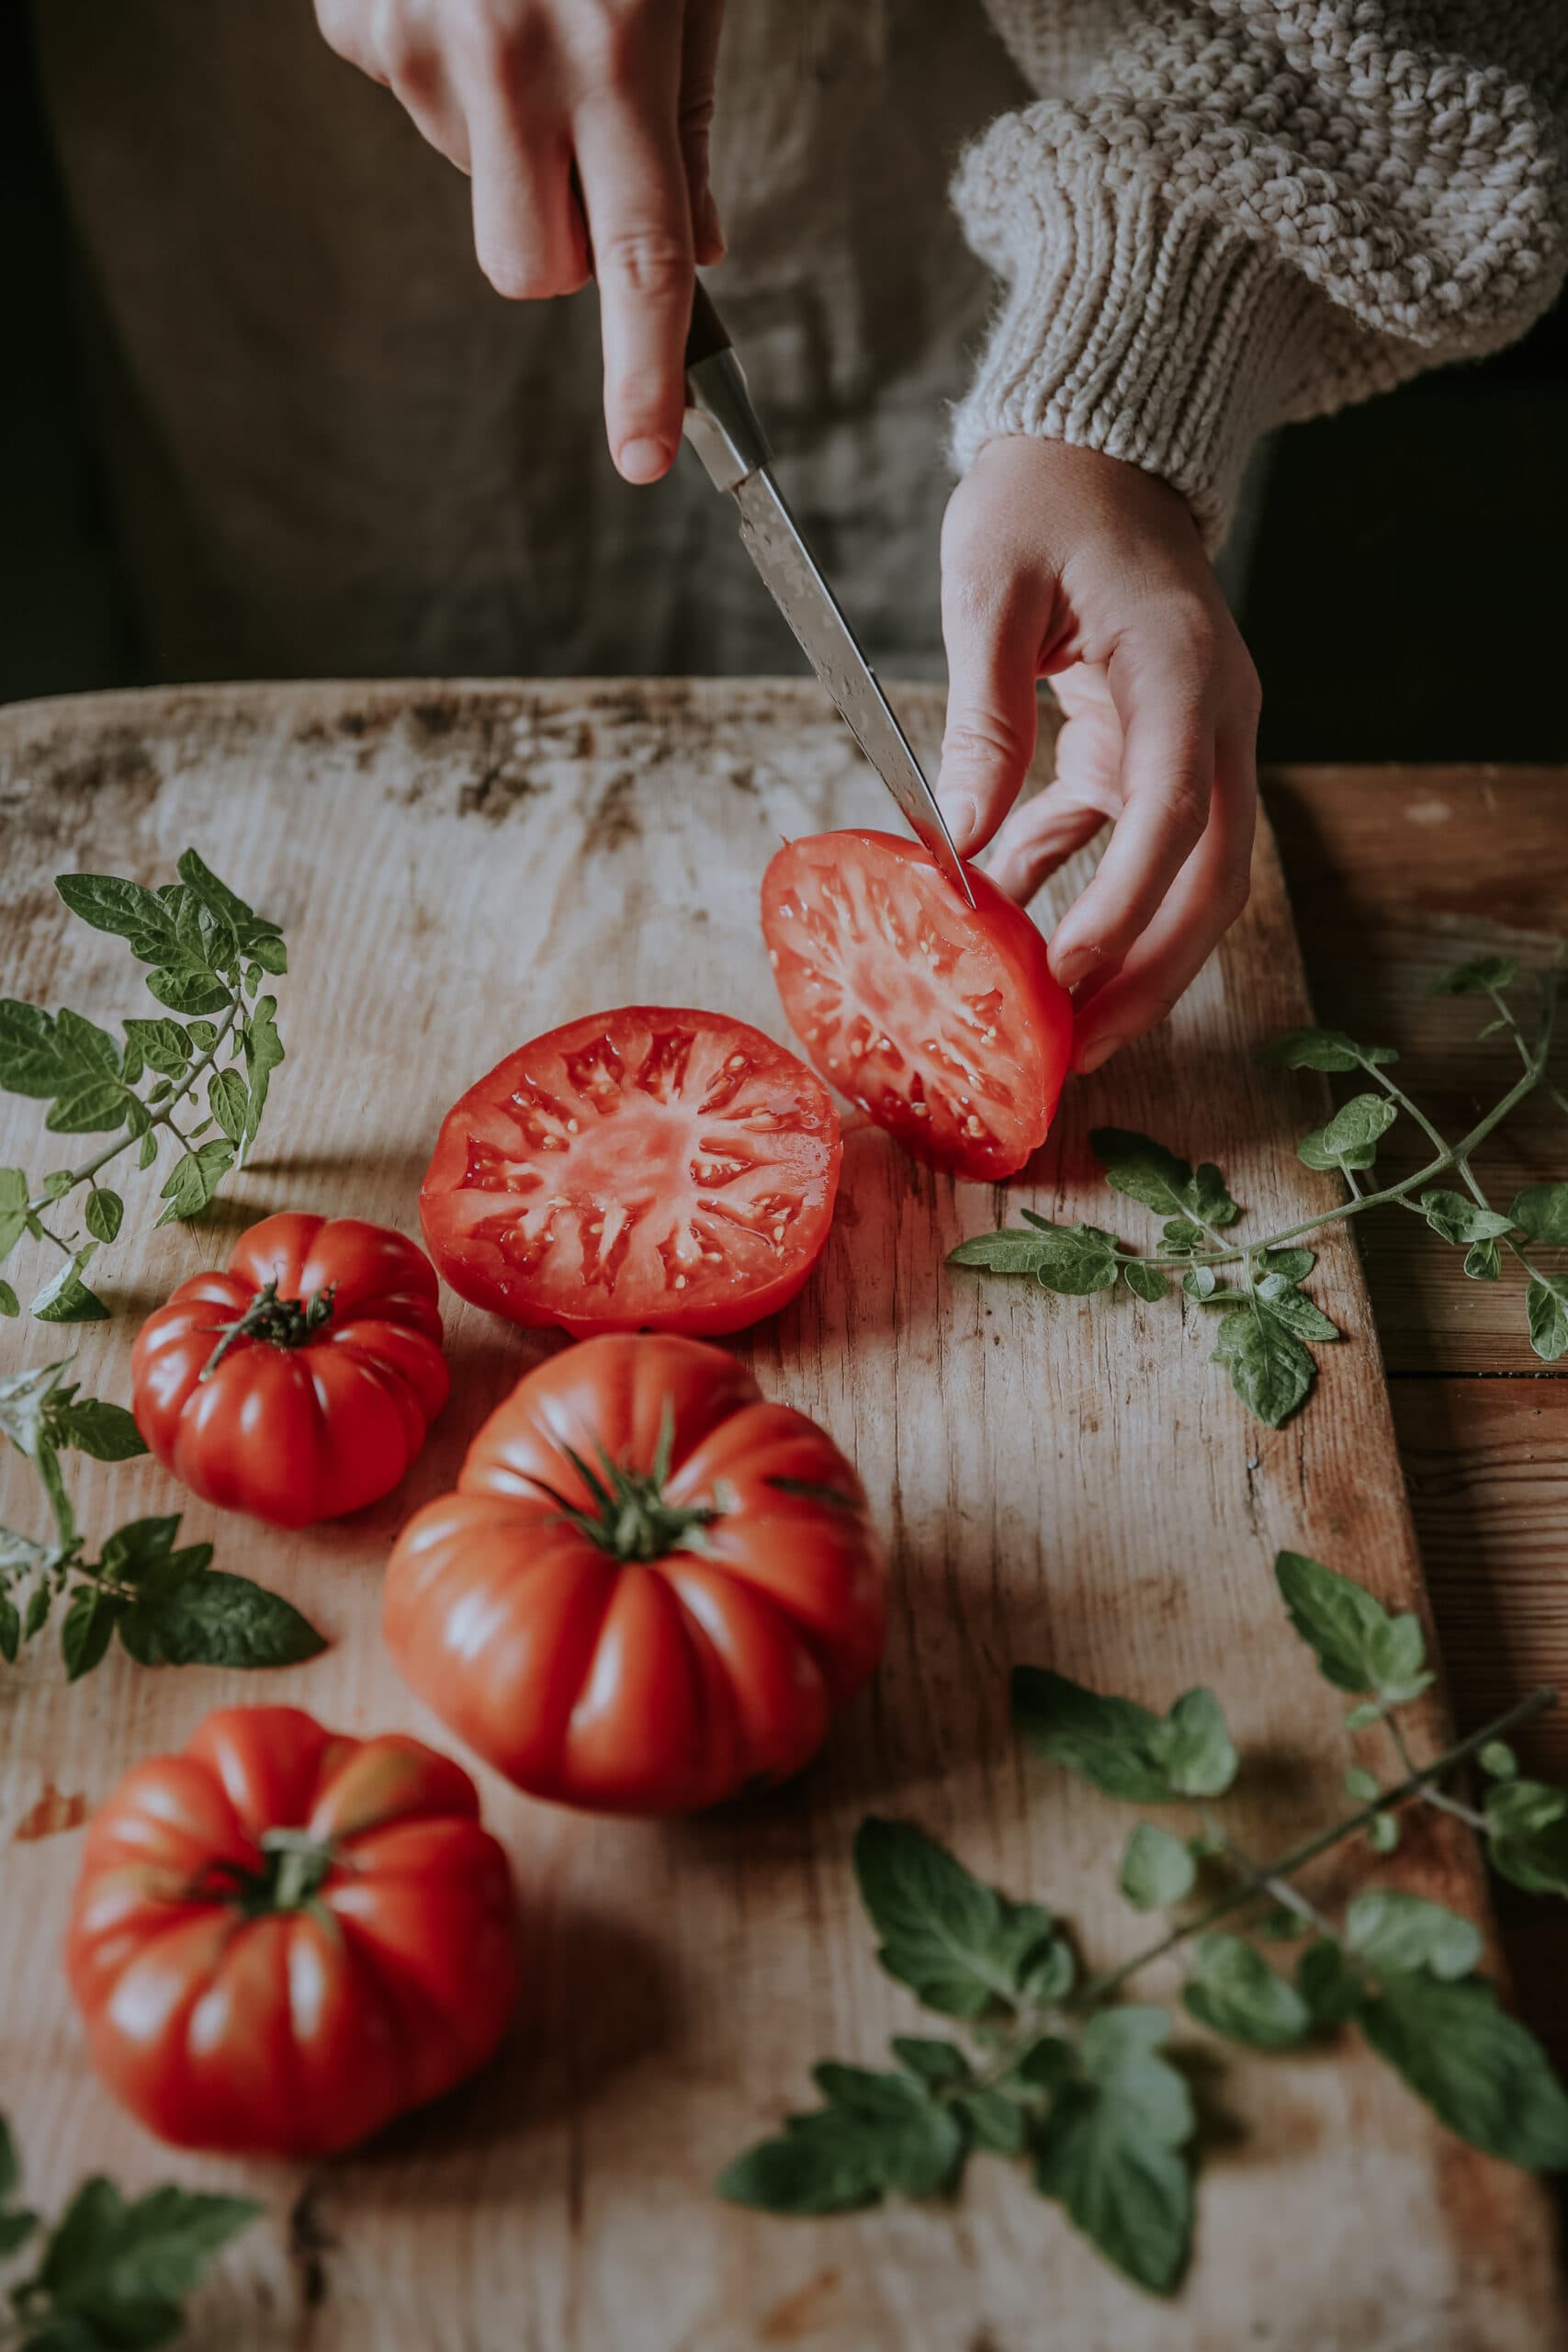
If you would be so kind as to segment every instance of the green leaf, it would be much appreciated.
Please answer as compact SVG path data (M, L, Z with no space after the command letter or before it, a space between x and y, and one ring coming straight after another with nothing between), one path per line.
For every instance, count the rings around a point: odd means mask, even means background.
M1257 1254L1259 1275L1278 1275L1292 1285L1298 1284L1310 1275L1316 1262L1315 1253L1303 1246L1264 1250Z
M1568 1349L1568 1275L1532 1273L1527 1288L1527 1311L1531 1345L1537 1354L1548 1363L1559 1360Z
M147 977L147 987L155 999L171 1012L187 1017L226 1010L232 1000L229 984L209 967L153 970Z
M49 2294L56 2314L81 2314L102 2332L92 2340L114 2347L165 2341L167 2333L151 2335L137 2324L154 2305L177 2306L177 2300L196 2287L216 2253L264 2210L251 2199L191 2192L173 2186L157 2188L128 2206L110 2182L99 2177L84 2183L51 2239L35 2282Z
M1400 1841L1400 1832L1397 1821L1390 1813L1375 1816L1369 1824L1366 1832L1366 1842L1372 1851L1381 1855L1387 1855L1396 1849Z
M23 1625L23 1642L30 1642L41 1629L48 1617L53 1598L52 1589L46 1581L36 1584L30 1595Z
M282 949L281 927L268 919L258 916L249 905L213 873L193 847L182 854L176 867L182 880L214 918L233 934L241 947L260 958L263 949ZM280 971L287 967L279 963L275 968Z
M1172 1790L1189 1797L1212 1797L1224 1793L1233 1783L1239 1761L1219 1703L1211 1691L1199 1688L1178 1698L1164 1722L1156 1724L1149 1737L1149 1753Z
M1042 1756L1079 1773L1105 1793L1136 1803L1167 1803L1174 1793L1151 1748L1150 1736L1159 1726L1160 1717L1134 1701L1100 1695L1051 1669L1016 1667L1011 1677L1012 1718L1018 1731Z
M320 1654L328 1645L308 1620L288 1601L244 1577L202 1567L180 1577L171 1589L149 1591L125 1609L119 1622L120 1639L130 1655L144 1666L216 1664L249 1669L296 1664ZM190 1547L209 1556L210 1546Z
M118 1079L96 1075L71 1082L61 1090L45 1120L46 1128L51 1132L75 1134L113 1130L124 1125L127 1099L126 1088Z
M1122 1270L1128 1287L1138 1298L1152 1304L1164 1297L1168 1288L1168 1276L1157 1268L1135 1261L1123 1265Z
M0 1378L0 1432L29 1458L36 1455L51 1399L73 1359L69 1356L39 1367L31 1367Z
M14 1318L20 1314L20 1303L17 1293L8 1282L0 1279L0 1317Z
M129 1043L141 1053L146 1065L167 1079L176 1080L184 1077L192 1057L192 1040L185 1028L175 1021L162 1019L127 1019L122 1024Z
M237 1144L243 1136L249 1105L249 1090L237 1070L231 1068L213 1073L209 1084L209 1104L213 1116L221 1131Z
M111 1310L81 1279L81 1273L98 1246L95 1240L74 1253L32 1299L29 1310L35 1320L49 1324L71 1324L108 1319Z
M1463 1272L1470 1279L1495 1283L1501 1276L1501 1256L1497 1243L1492 1239L1474 1243L1467 1251L1463 1263Z
M1032 1274L1043 1261L1043 1253L1037 1235L1012 1228L1006 1228L969 1238L948 1254L947 1264L1002 1273Z
M4 1589L0 1589L0 1656L7 1664L15 1662L21 1641L21 1619L18 1611Z
M1234 1934L1213 1933L1201 1937L1195 1949L1192 1970L1183 1991L1183 2003L1190 2015L1217 2033L1254 2047L1282 2048L1297 2046L1310 2031L1313 2016L1301 1994L1276 1973L1251 1945Z
M1498 1779L1514 1779L1519 1770L1515 1751L1503 1741L1495 1739L1487 1742L1479 1751L1477 1760L1483 1770Z
M1321 1938L1302 1952L1295 1968L1295 1988L1310 2013L1313 2024L1320 2030L1330 2030L1342 2024L1359 2009L1365 1996L1365 1987L1358 1973L1348 1965L1339 1946L1329 1938Z
M1533 1781L1510 1778L1493 1783L1485 1792L1490 1859L1502 1876L1529 1892L1568 1895L1568 1792Z
M1493 954L1476 956L1450 969L1429 984L1427 993L1432 996L1461 995L1492 989L1502 990L1513 985L1518 975L1518 966L1515 959Z
M1324 1127L1304 1137L1298 1146L1298 1157L1310 1168L1319 1170L1350 1168L1362 1170L1374 1164L1377 1141L1393 1125L1397 1115L1397 1107L1383 1095L1367 1092L1351 1098Z
M1187 1843L1155 1824L1141 1821L1133 1829L1122 1855L1119 1875L1120 1889L1128 1901L1140 1910L1161 1908L1179 1903L1192 1890L1197 1868Z
M144 1171L153 1164L158 1152L158 1137L155 1131L149 1130L142 1136L138 1154L138 1168Z
M80 1584L73 1589L70 1602L62 1628L62 1651L69 1681L76 1681L97 1666L107 1654L115 1628L125 1604L92 1587Z
M907 2075L884 2075L829 2064L815 2069L815 2079L829 2104L818 2111L788 2117L783 2138L761 2143L728 2166L715 2184L718 2194L732 2201L782 2213L817 2214L848 2211L877 2202L887 2188L912 2198L931 2197L950 2188L965 2154L964 2129L951 2109L932 2098L926 2084Z
M149 1451L130 1410L105 1400L73 1397L68 1404L55 1407L49 1417L51 1433L62 1447L73 1447L99 1461L116 1462L141 1456Z
M947 1262L963 1266L978 1266L996 1272L1032 1274L1045 1288L1066 1295L1085 1295L1112 1287L1118 1277L1114 1238L1084 1225L1056 1226L1031 1215L1032 1232L1006 1229L973 1238L952 1252Z
M28 1225L29 1189L25 1171L13 1168L0 1168L0 1261L6 1258L26 1232Z
M1456 1245L1493 1240L1511 1231L1511 1219L1451 1189L1432 1188L1419 1194L1419 1205L1432 1229L1444 1240Z
M1381 1046L1362 1046L1342 1031L1334 1029L1307 1028L1286 1033L1260 1047L1257 1058L1266 1066L1293 1069L1343 1072L1371 1065L1388 1065L1400 1058L1393 1049Z
M1568 1246L1568 1182L1551 1182L1526 1187L1516 1194L1509 1210L1509 1222L1537 1242L1551 1246Z
M182 953L175 921L171 910L157 894L141 885L118 877L87 873L55 876L56 890L71 910L97 930L125 938L139 961L159 963L178 959Z
M1040 2130L1035 2184L1041 2193L1062 2200L1074 2222L1113 2265L1140 2285L1158 2293L1170 2293L1179 2283L1190 2259L1193 2207L1190 2168L1180 2152L1194 2128L1191 2103L1184 2080L1155 2051L1169 2028L1164 2011L1102 2011L1090 2021L1081 2048L1086 2077L1064 2090Z
M1356 1733L1374 1727L1383 1720L1383 1709L1375 1700L1359 1703L1348 1710L1345 1717L1345 1726L1348 1731Z
M124 1205L121 1196L108 1188L95 1186L90 1193L85 1211L85 1222L88 1232L100 1243L111 1243L116 1239L123 1220Z
M1228 1315L1221 1324L1212 1361L1227 1366L1234 1390L1249 1409L1269 1427L1280 1427L1302 1405L1312 1385L1316 1369L1310 1351L1278 1311L1266 1302L1255 1301Z
M161 1196L170 1204L157 1220L159 1226L197 1217L207 1207L234 1164L235 1151L232 1142L215 1138L182 1156L161 1189Z
M958 2094L952 2104L964 2121L975 2145L1010 2158L1022 2155L1029 2142L1029 2118L1026 2109L996 2086L978 2086Z
M1347 1916L1348 1949L1379 1974L1423 1970L1444 1981L1468 1976L1483 1956L1483 1938L1473 1923L1438 1903L1396 1890L1365 1890L1351 1900Z
M1257 1295L1276 1320L1283 1323L1295 1336L1303 1340L1325 1342L1337 1340L1341 1335L1334 1322L1282 1272L1267 1272L1256 1285Z
M1303 1555L1286 1551L1276 1556L1276 1580L1296 1632L1314 1650L1325 1678L1340 1690L1359 1694L1375 1690L1384 1702L1398 1704L1418 1694L1431 1678L1425 1672L1425 1644L1418 1620L1407 1613L1394 1618L1360 1584Z
M276 999L269 994L259 997L251 1010L243 1033L243 1056L249 1081L249 1102L242 1144L242 1155L246 1154L254 1140L268 1095L270 1074L285 1058L283 1045L275 1023Z
M892 2038L890 2048L907 2071L931 2086L971 2081L973 2070L964 2053L953 2042L940 2040L907 2036Z
M19 2159L17 2154L14 2139L6 2118L0 2112L0 2206L7 2205L14 2197L20 2184L21 2175Z
M873 1817L862 1823L854 1843L854 1866L862 1900L882 1940L877 1958L889 1974L910 1986L926 2006L945 2014L973 2018L1016 2005L1028 1981L1053 1944L1054 1922L1043 1906L1013 1904L965 1871L942 1846L908 1825Z
M1211 1163L1203 1163L1194 1171L1188 1162L1140 1132L1104 1126L1090 1132L1089 1142L1112 1187L1164 1216L1214 1227L1227 1227L1240 1213L1230 1196L1220 1170Z
M1206 1303L1213 1296L1216 1287L1216 1276L1213 1268L1207 1265L1198 1265L1190 1269L1183 1276L1182 1287L1186 1294L1201 1303Z
M1568 2169L1568 2098L1538 2040L1497 2006L1495 1987L1484 1978L1471 1975L1449 1983L1420 1973L1384 1977L1380 1992L1360 2011L1361 2027L1374 2048L1458 2136L1487 2153L1533 2171Z
M1382 1784L1375 1775L1359 1767L1345 1771L1343 1783L1347 1793L1359 1804L1365 1804L1375 1801L1382 1792Z

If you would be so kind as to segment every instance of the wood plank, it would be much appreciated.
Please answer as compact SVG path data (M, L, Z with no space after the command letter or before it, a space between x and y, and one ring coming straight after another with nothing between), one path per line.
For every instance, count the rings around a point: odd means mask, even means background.
M362 2154L313 2173L169 2158L111 2109L88 2075L54 1960L80 1838L73 1823L140 1753L180 1741L209 1705L286 1695L350 1730L403 1724L447 1743L395 1680L376 1640L376 1569L406 1510L449 1481L466 1438L538 1346L454 1306L454 1402L406 1490L349 1524L288 1537L190 1512L229 1561L288 1591L336 1638L324 1658L276 1677L147 1672L117 1657L74 1690L41 1652L0 1684L6 1852L0 1886L0 2070L42 2202L86 2170L254 2184L275 2218L236 2245L202 2305L213 2341L425 2352L502 2342L542 2352L718 2352L796 2339L832 2352L1021 2351L1066 2313L1073 2344L1166 2352L1266 2340L1279 2352L1350 2342L1448 2352L1534 2352L1564 2342L1541 2192L1448 2138L1369 2054L1225 2061L1225 2104L1246 2135L1206 2164L1195 2270L1173 2309L1139 2298L999 2166L979 2165L959 2207L785 2226L717 2205L705 2186L718 2164L801 2099L811 2058L870 2061L919 2014L876 1969L847 1867L853 1822L873 1808L917 1817L998 1882L1055 1901L1098 1964L1141 1935L1111 1889L1125 1811L1021 1758L1005 1725L1005 1668L1024 1658L1157 1702L1207 1681L1263 1764L1239 1803L1240 1832L1276 1846L1338 1804L1338 1705L1281 1621L1269 1563L1289 1543L1352 1567L1399 1605L1425 1606L1365 1291L1347 1238L1327 1241L1319 1283L1354 1343L1331 1352L1321 1402L1280 1433L1259 1430L1205 1363L1212 1327L1181 1306L1058 1302L947 1274L945 1250L996 1218L996 1195L929 1177L863 1129L848 1145L843 1207L821 1272L795 1306L742 1348L769 1389L818 1414L855 1455L895 1544L898 1596L885 1669L800 1785L768 1801L666 1827L584 1820L529 1804L481 1770L488 1815L514 1856L532 1979L516 2033L486 2077ZM719 1002L781 1032L754 926L756 877L779 833L882 818L875 787L807 684L217 689L20 707L0 716L5 987L111 1018L136 1007L123 956L60 915L48 877L73 865L162 877L186 840L288 924L295 960L280 1014L290 1046L263 1158L209 1227L150 1235L139 1204L104 1283L116 1308L137 1309L223 1249L237 1219L294 1201L414 1227L414 1191L437 1117L456 1089L525 1035L595 1003L647 998ZM1257 1071L1247 1049L1309 1013L1277 863L1263 839L1252 909L1166 1032L1075 1091L1022 1200L1137 1231L1088 1153L1087 1128L1114 1119L1218 1159L1254 1214L1281 1223L1317 1196L1287 1148L1301 1125L1302 1083ZM1465 1905L1483 1900L1473 1850L1451 1824L1427 1819L1411 1840L1401 1877ZM85 1523L177 1502L170 1483L145 1463L82 1476ZM130 1314L82 1334L83 1378L122 1395ZM0 1105L0 1157L39 1156L37 1106ZM941 725L938 695L906 696L923 741ZM31 1508L8 1461L0 1510ZM1327 1893L1375 1866L1343 1855ZM1442 1736L1435 1692L1421 1736Z
M1491 1009L1484 999L1431 1001L1426 989L1440 972L1474 952L1497 951L1543 964L1568 926L1568 778L1560 768L1285 768L1269 770L1264 781L1313 994L1322 1020L1395 1046L1411 1064L1411 1090L1444 1133L1461 1134L1508 1085L1509 1043L1476 1041ZM1545 1372L1529 1345L1519 1282L1475 1285L1462 1275L1462 1252L1445 1250L1413 1217L1377 1213L1362 1221L1359 1244L1389 1371ZM1505 1209L1519 1186L1568 1174L1568 1137L1562 1114L1538 1097L1487 1142L1477 1167L1495 1204ZM1425 1158L1396 1128L1379 1159L1393 1179L1412 1171ZM1553 1064L1560 1086L1568 1087L1568 1036L1561 1038Z

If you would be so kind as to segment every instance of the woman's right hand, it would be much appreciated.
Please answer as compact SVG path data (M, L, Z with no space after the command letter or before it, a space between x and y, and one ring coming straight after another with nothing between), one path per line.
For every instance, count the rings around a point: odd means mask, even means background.
M683 359L696 265L719 259L725 244L708 180L708 141L723 0L315 0L317 18L330 47L395 95L427 141L471 177L477 258L499 293L522 300L573 292L592 274L600 284L607 440L618 469L631 482L653 481L669 469L679 446L684 401Z

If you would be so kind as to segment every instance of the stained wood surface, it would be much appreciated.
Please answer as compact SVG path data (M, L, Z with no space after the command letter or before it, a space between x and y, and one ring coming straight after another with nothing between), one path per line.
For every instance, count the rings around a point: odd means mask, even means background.
M1025 1202L1140 1234L1144 1214L1105 1188L1085 1141L1097 1122L1139 1125L1223 1165L1251 1216L1281 1224L1330 1196L1288 1148L1324 1101L1312 1080L1257 1071L1247 1048L1309 1013L1279 866L1263 841L1252 908L1167 1032L1071 1091L1051 1146L1007 1198L920 1172L870 1130L848 1142L841 1209L824 1264L796 1306L740 1344L768 1389L818 1416L858 1460L897 1563L887 1660L807 1777L770 1800L666 1827L587 1820L529 1803L480 1770L487 1814L515 1861L530 1980L515 2032L489 2074L358 2156L312 2172L170 2156L116 2112L90 2076L56 1962L83 1816L138 1755L180 1743L211 1705L286 1698L356 1732L400 1724L449 1743L394 1679L377 1639L378 1577L392 1532L412 1505L450 1483L468 1436L541 1346L448 1299L455 1394L423 1462L398 1497L345 1524L290 1537L191 1507L188 1532L298 1600L334 1640L321 1659L275 1676L141 1670L118 1655L73 1690L45 1647L0 1679L0 2095L19 2123L35 2201L55 2204L85 2170L253 2188L271 2217L233 2248L199 2303L197 2344L290 2352L723 2352L788 2343L829 2352L1220 2352L1255 2342L1278 2352L1535 2352L1563 2341L1541 2191L1450 2139L1370 2054L1257 2059L1213 2046L1225 2120L1202 2167L1197 2261L1181 2301L1164 2308L1119 2281L1015 2173L982 2159L952 2212L902 2208L843 2222L782 2223L719 2205L706 2188L716 2167L804 2098L818 2056L878 2064L889 2031L922 2030L914 2002L878 1972L848 1866L853 1824L871 1809L917 1819L987 1875L1061 1909L1097 1966L1134 1950L1147 1932L1113 1893L1113 1858L1133 1815L1021 1754L1006 1724L1006 1669L1025 1659L1158 1702L1208 1682L1251 1757L1240 1829L1277 1848L1339 1804L1339 1704L1282 1621L1269 1564L1286 1544L1356 1570L1394 1604L1426 1607L1366 1292L1348 1239L1326 1242L1315 1286L1354 1343L1329 1352L1321 1401L1281 1432L1261 1430L1206 1363L1213 1326L1179 1302L1061 1301L944 1271L952 1243ZM810 684L572 684L552 688L269 687L94 698L0 713L4 989L110 1019L146 1008L124 951L62 916L49 877L73 866L163 878L187 841L288 930L294 971L278 993L288 1047L257 1162L203 1228L153 1233L140 1194L100 1281L117 1319L79 1333L83 1380L122 1397L134 1317L257 1215L289 1203L415 1227L415 1191L439 1114L458 1089L525 1035L599 1003L710 1001L784 1034L755 928L757 878L779 834L884 818L877 789ZM1408 1841L1401 1880L1468 1906L1484 1900L1464 1833L1427 1815ZM156 1466L72 1464L86 1527L180 1501ZM0 1159L47 1165L38 1106L3 1100ZM26 1470L0 1464L0 1516L37 1515ZM1330 1896L1376 1866L1343 1853L1323 1882ZM934 737L937 696L902 696L918 737ZM1139 1989L1170 1998L1177 1979L1151 1970ZM39 1334L0 1333L7 1365Z

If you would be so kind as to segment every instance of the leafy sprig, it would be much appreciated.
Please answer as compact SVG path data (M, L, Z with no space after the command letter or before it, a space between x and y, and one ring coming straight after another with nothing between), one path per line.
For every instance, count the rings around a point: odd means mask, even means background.
M1237 1396L1267 1424L1277 1428L1305 1402L1317 1371L1313 1348L1342 1336L1328 1316L1302 1288L1315 1261L1303 1238L1364 1210L1393 1204L1420 1217L1443 1242L1465 1250L1464 1272L1472 1280L1498 1281L1506 1250L1524 1271L1526 1316L1532 1347L1547 1362L1568 1353L1568 1272L1539 1264L1536 1251L1568 1247L1568 1182L1535 1184L1517 1192L1506 1211L1494 1208L1473 1170L1473 1157L1489 1136L1538 1087L1566 1111L1568 1103L1546 1078L1556 1017L1557 973L1538 974L1539 1009L1534 1035L1529 1037L1506 996L1521 977L1512 960L1482 956L1442 976L1434 993L1487 993L1497 1012L1482 1035L1506 1034L1517 1047L1523 1073L1485 1115L1452 1144L1388 1073L1398 1056L1389 1046L1360 1044L1338 1029L1303 1029L1273 1040L1259 1057L1269 1067L1342 1074L1359 1070L1372 1082L1298 1144L1298 1157L1312 1170L1339 1173L1348 1190L1346 1200L1262 1239L1236 1240L1230 1231L1241 1214L1216 1166L1193 1166L1149 1136L1120 1128L1097 1128L1089 1138L1111 1187L1164 1218L1158 1250L1140 1253L1095 1226L1056 1223L1024 1209L1026 1227L976 1236L951 1252L950 1264L1032 1277L1043 1289L1075 1296L1111 1292L1122 1282L1141 1301L1157 1302L1178 1274L1189 1301L1221 1317L1213 1360L1226 1366ZM1374 1166L1380 1143L1402 1116L1419 1127L1435 1154L1413 1175L1375 1191L1364 1191L1358 1177Z
M97 2176L84 2182L58 2222L47 2233L28 2272L6 2290L7 2312L0 2313L0 2345L22 2352L145 2352L175 2340L185 2326L180 2300L198 2285L214 2256L264 2210L251 2199L162 2187L129 2203L110 2180ZM15 2203L21 2177L15 2144L4 2117L0 2115L0 2264L9 2265L29 2245L36 2248L41 2225L39 2215Z
M981 2150L1026 2163L1037 2192L1056 2201L1111 2264L1144 2289L1174 2292L1189 2263L1194 2226L1195 2104L1165 2007L1123 2004L1123 1988L1152 1963L1179 1951L1187 1961L1181 2010L1206 2031L1255 2051L1293 2050L1355 2030L1452 2131L1480 2149L1532 2170L1568 2169L1568 2098L1535 2037L1499 2007L1474 1923L1442 1905L1391 1885L1361 1888L1335 1920L1295 1883L1313 1861L1358 1834L1382 1852L1397 1841L1397 1816L1411 1804L1457 1812L1484 1833L1495 1866L1520 1884L1568 1895L1568 1792L1521 1780L1503 1736L1553 1702L1542 1689L1472 1736L1417 1765L1397 1716L1431 1681L1419 1621L1390 1612L1357 1581L1288 1552L1275 1568L1288 1615L1333 1687L1357 1699L1345 1720L1352 1736L1380 1728L1391 1741L1399 1776L1388 1784L1359 1764L1348 1776L1357 1808L1283 1855L1258 1861L1235 1840L1213 1805L1235 1782L1241 1764L1218 1702L1207 1690L1186 1692L1163 1713L1043 1668L1018 1668L1011 1686L1015 1726L1035 1750L1116 1799L1190 1812L1188 1834L1141 1819L1123 1844L1117 1880L1134 1909L1174 1914L1165 1931L1101 1973L1084 1973L1064 1925L1043 1904L1016 1901L974 1877L943 1848L910 1824L868 1819L855 1838L854 1871L886 1971L931 2009L956 2021L964 2040L894 2037L889 2073L825 2063L812 2075L822 2101L732 2162L716 2183L721 2196L782 2214L823 2214L957 2192L969 2157ZM1491 1779L1484 1812L1467 1806L1444 1785L1472 1758ZM1258 1947L1296 1944L1288 1970Z
M155 889L113 876L75 874L55 877L65 905L95 928L122 937L149 969L145 982L165 1016L125 1020L122 1041L68 1008L54 1013L25 1001L0 999L0 1089L50 1102L44 1126L53 1134L107 1133L111 1140L81 1165L50 1172L34 1185L22 1169L0 1169L0 1262L27 1237L58 1250L64 1260L35 1293L28 1310L39 1320L60 1324L106 1319L110 1310L84 1278L98 1249L116 1240L124 1218L124 1199L103 1180L105 1170L135 1146L141 1170L151 1169L166 1144L179 1152L162 1183L160 1225L199 1216L255 1141L274 1070L284 1057L273 997L261 983L287 971L287 948L278 924L255 913L189 849L177 860L179 880ZM2 1283L0 1312L17 1315L20 1302L10 1283ZM60 1230L66 1203L79 1204L82 1227Z
M161 1224L197 1216L254 1140L282 1048L264 978L287 970L287 949L277 924L257 915L188 848L178 861L179 881L154 890L116 876L80 874L56 877L64 904L96 928L122 937L149 969L147 988L172 1017L126 1020L123 1044L77 1013L0 1000L0 1087L51 1103L44 1125L52 1133L108 1133L112 1138L84 1165L47 1174L35 1190L21 1169L0 1169L0 1261L30 1236L63 1259L30 1301L33 1318L48 1325L105 1320L111 1310L83 1278L98 1248L116 1240L125 1217L123 1198L102 1181L105 1169L134 1146L146 1170L167 1141L181 1154L163 1182ZM303 1615L249 1579L211 1569L211 1544L177 1544L178 1518L139 1519L113 1531L94 1557L78 1525L60 1459L72 1449L111 1463L147 1452L131 1415L118 1404L80 1395L66 1357L0 1376L0 1430L34 1465L54 1523L51 1541L0 1527L0 1658L9 1663L41 1633L61 1601L60 1640L69 1679L98 1666L115 1637L141 1663L256 1666L299 1662L325 1646ZM0 1282L0 1313L19 1314L16 1290ZM84 1229L59 1229L75 1201Z

